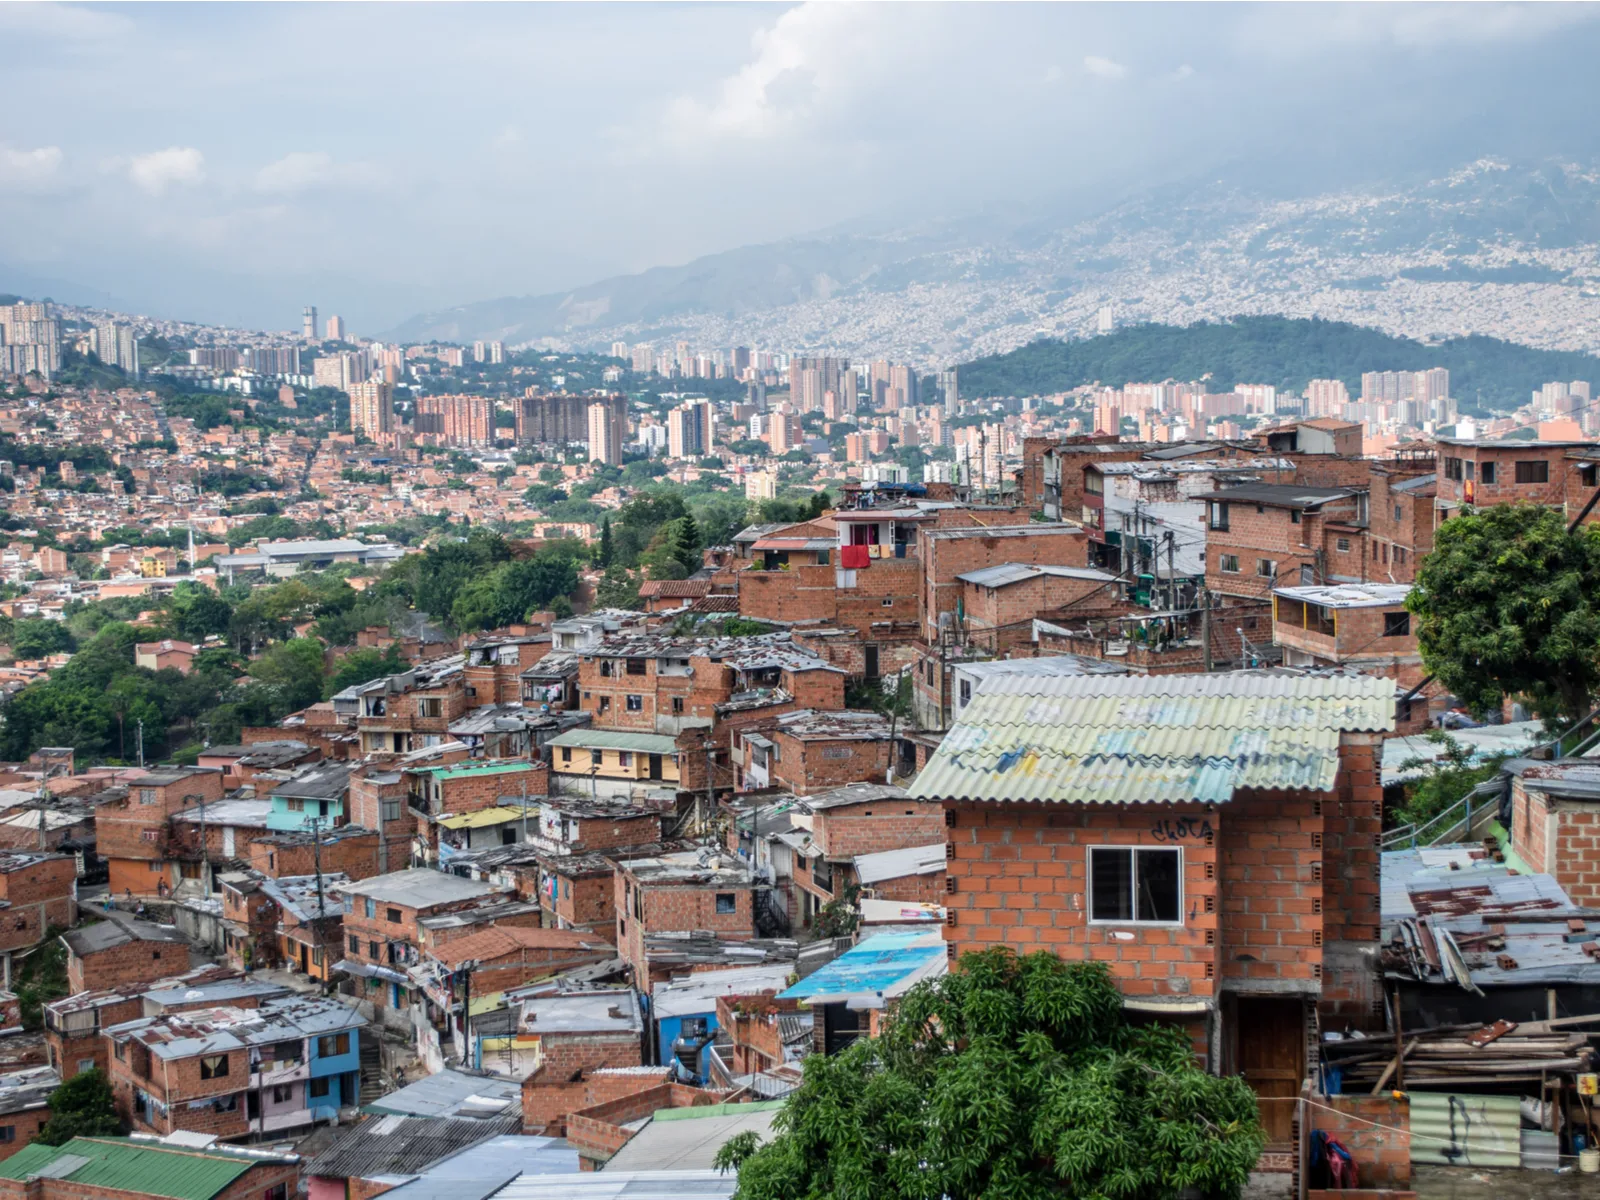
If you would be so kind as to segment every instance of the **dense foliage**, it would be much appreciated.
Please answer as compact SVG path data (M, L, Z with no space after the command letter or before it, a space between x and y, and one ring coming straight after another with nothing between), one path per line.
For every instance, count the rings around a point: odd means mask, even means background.
M880 1038L857 1040L839 1055L807 1058L803 1083L776 1119L777 1139L757 1149L746 1135L723 1147L718 1166L738 1166L737 1200L974 1200L979 1197L1059 1200L1060 1196L1153 1200L1191 1189L1212 1197L1238 1196L1264 1144L1254 1095L1241 1079L1213 1077L1198 1068L1185 1033L1169 1024L1129 1025L1123 1018L1120 995L1103 964L1064 962L1048 952L1015 957L1002 949L964 956L957 971L919 986L903 998Z
M1497 775L1505 755L1493 755L1481 760L1475 758L1473 751L1443 730L1433 730L1426 737L1441 748L1437 759L1410 758L1401 763L1400 770L1407 773L1419 770L1420 775L1405 785L1403 803L1398 806L1385 806L1385 824L1390 827L1412 824L1423 825L1460 802L1472 789Z
M112 1090L104 1073L95 1068L80 1073L60 1086L50 1097L50 1118L33 1138L35 1142L52 1146L60 1146L76 1137L116 1137L124 1132L122 1123L115 1110Z
M1475 712L1496 709L1507 695L1525 698L1534 713L1548 721L1584 715L1600 683L1600 528L1585 526L1570 535L1560 511L1533 505L1504 505L1451 518L1436 530L1434 550L1422 562L1406 606L1419 618L1416 631L1425 666Z
M1511 409L1526 403L1530 392L1549 379L1600 381L1600 360L1583 353L1540 350L1484 336L1457 338L1431 345L1343 322L1263 316L1187 326L1140 325L1080 341L1038 341L1009 353L982 358L960 367L960 390L964 397L1047 395L1098 382L1113 387L1140 381L1209 379L1210 390L1223 393L1237 383L1262 383L1298 390L1312 378L1342 378L1354 399L1358 394L1362 370L1416 370L1440 366L1450 369L1452 394L1467 408Z

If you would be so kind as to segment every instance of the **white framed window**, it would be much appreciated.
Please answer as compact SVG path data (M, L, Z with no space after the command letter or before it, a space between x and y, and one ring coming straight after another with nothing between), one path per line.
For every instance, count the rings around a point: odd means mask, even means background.
M1261 577L1268 578L1273 578L1276 574L1276 564L1275 560L1261 558L1257 560L1256 569L1256 574Z
M1219 555L1219 570L1223 573L1240 573L1239 560L1237 555L1227 554Z
M1182 849L1173 847L1092 847L1087 850L1089 861L1089 911L1091 924L1130 924L1181 925L1183 921L1183 872Z
M1336 547L1339 552L1349 552L1351 548L1351 542L1349 538L1340 537L1336 539Z

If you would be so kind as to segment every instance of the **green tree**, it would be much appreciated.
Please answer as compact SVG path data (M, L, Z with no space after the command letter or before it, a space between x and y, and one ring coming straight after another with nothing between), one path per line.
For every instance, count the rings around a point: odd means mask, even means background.
M326 686L326 693L330 696L347 688L405 671L407 664L399 649L398 644L392 644L383 651L371 648L361 648L353 651L341 660Z
M1434 730L1426 735L1429 741L1441 747L1441 754L1437 759L1410 758L1399 764L1402 774L1421 773L1405 785L1405 799L1401 806L1386 811L1385 818L1389 825L1424 824L1462 800L1473 788L1495 776L1507 755L1499 754L1478 760L1471 749L1443 730Z
M54 653L72 651L76 643L64 622L45 619L25 619L16 621L13 627L11 641L12 650L16 657L22 659L38 659Z
M1424 663L1444 686L1479 713L1498 707L1506 696L1524 697L1534 713L1552 723L1586 714L1600 681L1600 529L1588 525L1569 535L1564 517L1557 510L1533 505L1503 505L1481 511L1469 511L1439 525L1433 552L1424 559L1406 605L1418 619L1416 632Z
M324 661L322 643L310 638L296 638L272 646L250 665L250 675L275 695L286 713L300 710L321 700L323 688Z
M640 578L618 565L612 564L604 573L595 588L595 605L599 608L613 608L636 611L643 608L639 594Z
M595 565L603 570L610 565L613 555L613 548L610 516L603 518L598 550L595 561Z
M171 607L175 620L175 628L179 635L197 643L211 634L227 634L233 613L232 606L212 589L190 583L182 583L175 589L171 601Z
M1103 963L1066 963L1046 951L1019 958L999 949L964 956L956 972L916 987L902 999L880 1038L859 1038L841 1054L806 1059L803 1082L777 1118L775 1141L759 1148L746 1138L722 1148L717 1166L738 1168L737 1200L897 1200L1090 1197L1154 1200L1190 1189L1212 1197L1238 1197L1264 1145L1254 1095L1242 1079L1213 1077L1197 1067L1187 1035L1173 1024L1125 1024L1118 990Z
M103 1072L96 1068L78 1074L60 1086L50 1097L50 1118L35 1135L34 1141L45 1145L60 1146L76 1137L114 1137L123 1135L123 1126L115 1110L112 1090Z

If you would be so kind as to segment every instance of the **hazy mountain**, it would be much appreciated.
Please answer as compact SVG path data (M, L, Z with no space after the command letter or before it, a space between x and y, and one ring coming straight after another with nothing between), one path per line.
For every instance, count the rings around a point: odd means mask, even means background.
M1089 217L1066 210L986 216L909 230L852 229L735 250L551 295L491 301L418 316L391 333L400 340L498 338L513 343L600 347L614 340L686 339L698 347L743 344L791 349L820 348L936 364L1007 351L1037 338L1093 334L1099 309L1110 306L1117 322L1189 323L1243 314L1333 317L1423 339L1484 334L1551 349L1590 351L1600 346L1600 172L1572 164L1482 160L1440 178L1285 199L1219 183L1142 194Z

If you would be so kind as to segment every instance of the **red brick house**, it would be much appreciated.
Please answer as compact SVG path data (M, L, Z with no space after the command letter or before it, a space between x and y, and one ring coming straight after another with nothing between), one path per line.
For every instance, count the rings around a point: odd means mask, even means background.
M24 1148L0 1170L0 1200L130 1200L152 1194L152 1181L180 1179L190 1181L183 1189L188 1200L287 1200L296 1193L301 1161L297 1155L274 1153L266 1149L237 1150L219 1145L201 1150L122 1138L79 1138L56 1147L35 1143Z
M1499 504L1540 504L1562 509L1569 520L1575 517L1596 487L1596 462L1590 457L1595 447L1590 442L1437 438L1438 453L1435 504L1435 527L1465 506L1484 508ZM1588 520L1600 520L1600 511L1590 513Z
M755 879L750 868L730 853L720 854L711 850L692 850L653 857L616 860L613 885L616 919L615 942L619 956L628 964L636 987L648 994L653 981L646 948L646 934L694 930L708 931L725 940L743 941L755 938Z
M909 790L912 798L944 805L950 845L947 939L951 954L1001 945L1108 963L1133 1010L1182 1022L1211 1070L1242 1074L1257 1089L1273 1152L1290 1155L1295 1105L1321 1010L1325 1023L1370 1019L1379 924L1380 749L1384 734L1394 728L1395 686L1385 679L1238 672L1224 675L996 677L977 695Z
M1367 487L1318 488L1291 484L1251 484L1209 493L1199 498L1206 501L1206 586L1219 595L1263 599L1276 587L1365 579Z
M0 953L8 954L35 945L44 940L48 929L69 927L77 921L77 907L75 898L76 866L74 858L68 855L25 850L0 851Z
M61 938L68 951L67 968L68 986L73 993L159 979L181 973L189 968L188 943L175 928L127 918L106 920L67 932Z
M174 887L182 877L171 842L170 819L182 812L220 800L223 794L223 773L199 768L161 768L130 781L126 798L97 808L95 818L97 851L108 863L110 890L118 896L130 891L137 896L156 895L158 882Z
M787 816L802 840L793 878L800 897L800 919L807 927L823 905L844 895L848 887L861 882L855 869L858 856L944 844L946 828L942 806L936 802L914 799L901 787L872 783L856 783L796 799Z
M1552 875L1578 908L1600 908L1600 799L1600 763L1583 757L1559 761L1512 763L1512 796L1511 849L1532 872Z
M6 1160L29 1145L50 1117L49 1103L52 1095L62 1082L56 1071L49 1067L31 1067L0 1074L0 1161Z
M787 713L738 732L732 753L737 791L780 787L802 796L860 781L884 780L891 760L892 744L888 720L877 713L853 710L825 711L805 709Z
M1328 586L1284 587L1273 590L1273 641L1284 649L1284 665L1313 668L1344 667L1392 679L1406 689L1419 683L1429 674L1423 666L1410 612L1405 607L1405 599L1411 590L1408 584L1351 583Z

